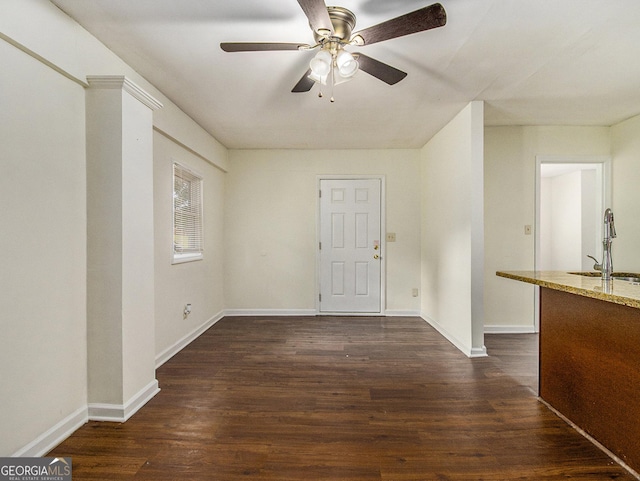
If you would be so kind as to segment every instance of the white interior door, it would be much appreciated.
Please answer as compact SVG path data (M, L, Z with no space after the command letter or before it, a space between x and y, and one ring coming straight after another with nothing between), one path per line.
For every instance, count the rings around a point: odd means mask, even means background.
M381 312L381 180L377 179L321 179L320 184L320 244L319 248L320 294L320 312L377 313Z

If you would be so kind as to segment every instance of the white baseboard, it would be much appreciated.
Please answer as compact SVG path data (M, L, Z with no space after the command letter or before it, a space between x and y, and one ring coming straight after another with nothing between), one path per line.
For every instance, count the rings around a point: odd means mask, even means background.
M237 316L241 317L252 316L314 316L318 314L315 309L227 309L224 314L226 316Z
M384 314L386 315L384 316L395 317L420 317L420 311L402 310L386 310Z
M468 346L460 341L437 322L422 313L421 317L424 320L434 328L444 337L469 358L486 357L487 355L486 347L482 345L482 348L475 348Z
M484 325L484 334L531 334L536 332L534 326L514 325Z
M141 408L160 391L157 380L153 380L135 395L125 403L121 405L104 403L90 403L88 406L88 419L94 421L125 422Z
M50 451L88 421L88 411L85 405L71 414L43 433L34 440L13 454L12 457L40 457Z
M156 368L160 367L172 357L179 352L217 322L224 317L224 313L220 312L201 325L180 339L175 343L164 350L155 357Z
M376 316L413 317L420 317L420 311L402 310L387 310L382 313L355 313L333 312L319 312L314 309L229 309L224 312L224 316L236 316L240 317L253 316L320 316Z
M468 354L468 357L473 358L483 357L487 357L488 355L487 351L486 346L483 345L482 348L472 348L470 354Z

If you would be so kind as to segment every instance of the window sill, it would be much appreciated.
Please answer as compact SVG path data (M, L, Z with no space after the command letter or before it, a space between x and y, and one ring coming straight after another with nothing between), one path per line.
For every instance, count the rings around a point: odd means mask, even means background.
M172 260L172 264L180 264L189 262L198 261L203 259L203 253L194 253L192 254L174 254Z

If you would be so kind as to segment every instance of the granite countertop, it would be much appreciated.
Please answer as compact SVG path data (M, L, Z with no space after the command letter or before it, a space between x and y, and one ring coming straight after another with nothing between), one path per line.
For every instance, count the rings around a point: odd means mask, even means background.
M495 274L501 277L512 279L552 289L623 305L635 308L640 308L640 285L623 280L613 279L605 284L600 277L588 276L559 271L499 271Z

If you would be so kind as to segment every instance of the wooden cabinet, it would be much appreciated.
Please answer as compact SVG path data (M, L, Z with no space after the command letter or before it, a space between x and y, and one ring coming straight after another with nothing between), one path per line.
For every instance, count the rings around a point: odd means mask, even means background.
M630 307L548 288L540 287L541 322L540 329L540 397L551 406L607 448L635 471L640 471L640 309Z

